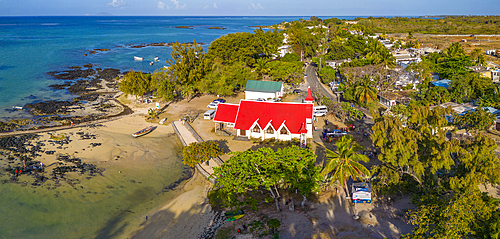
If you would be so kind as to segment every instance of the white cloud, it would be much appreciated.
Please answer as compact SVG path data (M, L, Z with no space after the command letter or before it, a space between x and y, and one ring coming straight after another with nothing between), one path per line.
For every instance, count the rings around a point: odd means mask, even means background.
M160 1L158 3L158 9L160 9L165 10L163 9L169 10L170 8L170 6L169 6L164 3Z
M126 3L122 0L113 0L112 2L107 4L109 6L116 7L120 7L126 5Z
M218 5L217 7L216 3L213 3L213 7L216 9L218 9Z
M176 10L177 9L183 9L187 8L187 4L180 5L179 1L175 0L169 0L174 4Z
M209 5L206 5L204 8L205 10L209 8ZM0 1L1 1L2 0L0 0Z
M250 3L249 9L259 10L260 9L264 9L264 7L259 3L255 4L251 2Z

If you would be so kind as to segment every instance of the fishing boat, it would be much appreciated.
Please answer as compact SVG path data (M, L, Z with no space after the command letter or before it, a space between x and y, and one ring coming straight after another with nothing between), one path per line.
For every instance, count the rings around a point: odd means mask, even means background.
M157 55L154 59L154 61L159 61L159 57Z
M23 107L19 106L13 106L12 109L15 110L23 110Z
M153 128L153 126L148 126L150 127L147 127L139 131L132 134L132 136L136 138L142 136L151 132Z
M134 56L134 60L138 61L142 61L143 59L143 57L140 57Z
M244 216L246 215L244 214L239 214L241 215L237 215L227 218L226 221L234 221L240 219Z

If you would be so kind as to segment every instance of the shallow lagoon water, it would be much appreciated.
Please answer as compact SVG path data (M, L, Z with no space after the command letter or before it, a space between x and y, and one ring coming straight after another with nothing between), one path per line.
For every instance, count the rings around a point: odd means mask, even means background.
M111 161L96 163L99 168L106 168L102 176L98 175L88 179L88 175L79 175L75 173L68 173L67 178L78 179L79 183L71 185L63 181L56 187L54 182L50 180L38 187L32 187L30 183L34 180L26 175L19 176L19 183L4 183L0 185L0 238L123 238L129 235L144 221L146 216L153 210L178 195L178 191L168 191L163 189L179 179L187 169L182 163L180 156L182 146L176 136L172 135L164 138L142 138L143 143L150 146L151 150L132 160L124 158L119 159L128 161L122 165ZM0 181L7 180L11 177L5 172L1 172ZM0 163L5 164L5 158Z

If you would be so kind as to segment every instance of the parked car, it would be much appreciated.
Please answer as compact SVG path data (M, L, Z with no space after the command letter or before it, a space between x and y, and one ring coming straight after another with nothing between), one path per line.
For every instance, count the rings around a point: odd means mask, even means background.
M217 108L219 103L220 102L212 102L208 105L206 106L209 108Z
M321 117L326 116L327 112L325 111L314 111L313 114L315 117Z
M219 98L212 101L215 102L224 103L227 101L225 99Z
M331 131L327 131L326 134L326 136L341 137L348 134L346 133L348 132L344 132L340 130L336 129L335 129Z

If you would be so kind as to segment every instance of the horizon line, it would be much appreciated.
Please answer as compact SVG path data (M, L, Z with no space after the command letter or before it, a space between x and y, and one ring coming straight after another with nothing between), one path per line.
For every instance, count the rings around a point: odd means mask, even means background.
M500 15L461 14L436 14L414 15L333 15L329 16L315 15L256 15L117 15L106 13L98 13L91 15L92 14L78 15L1 15L0 17L313 17L311 16L320 17L359 17L363 18L372 17L425 17L458 16L500 16ZM100 16L99 14L104 14Z

